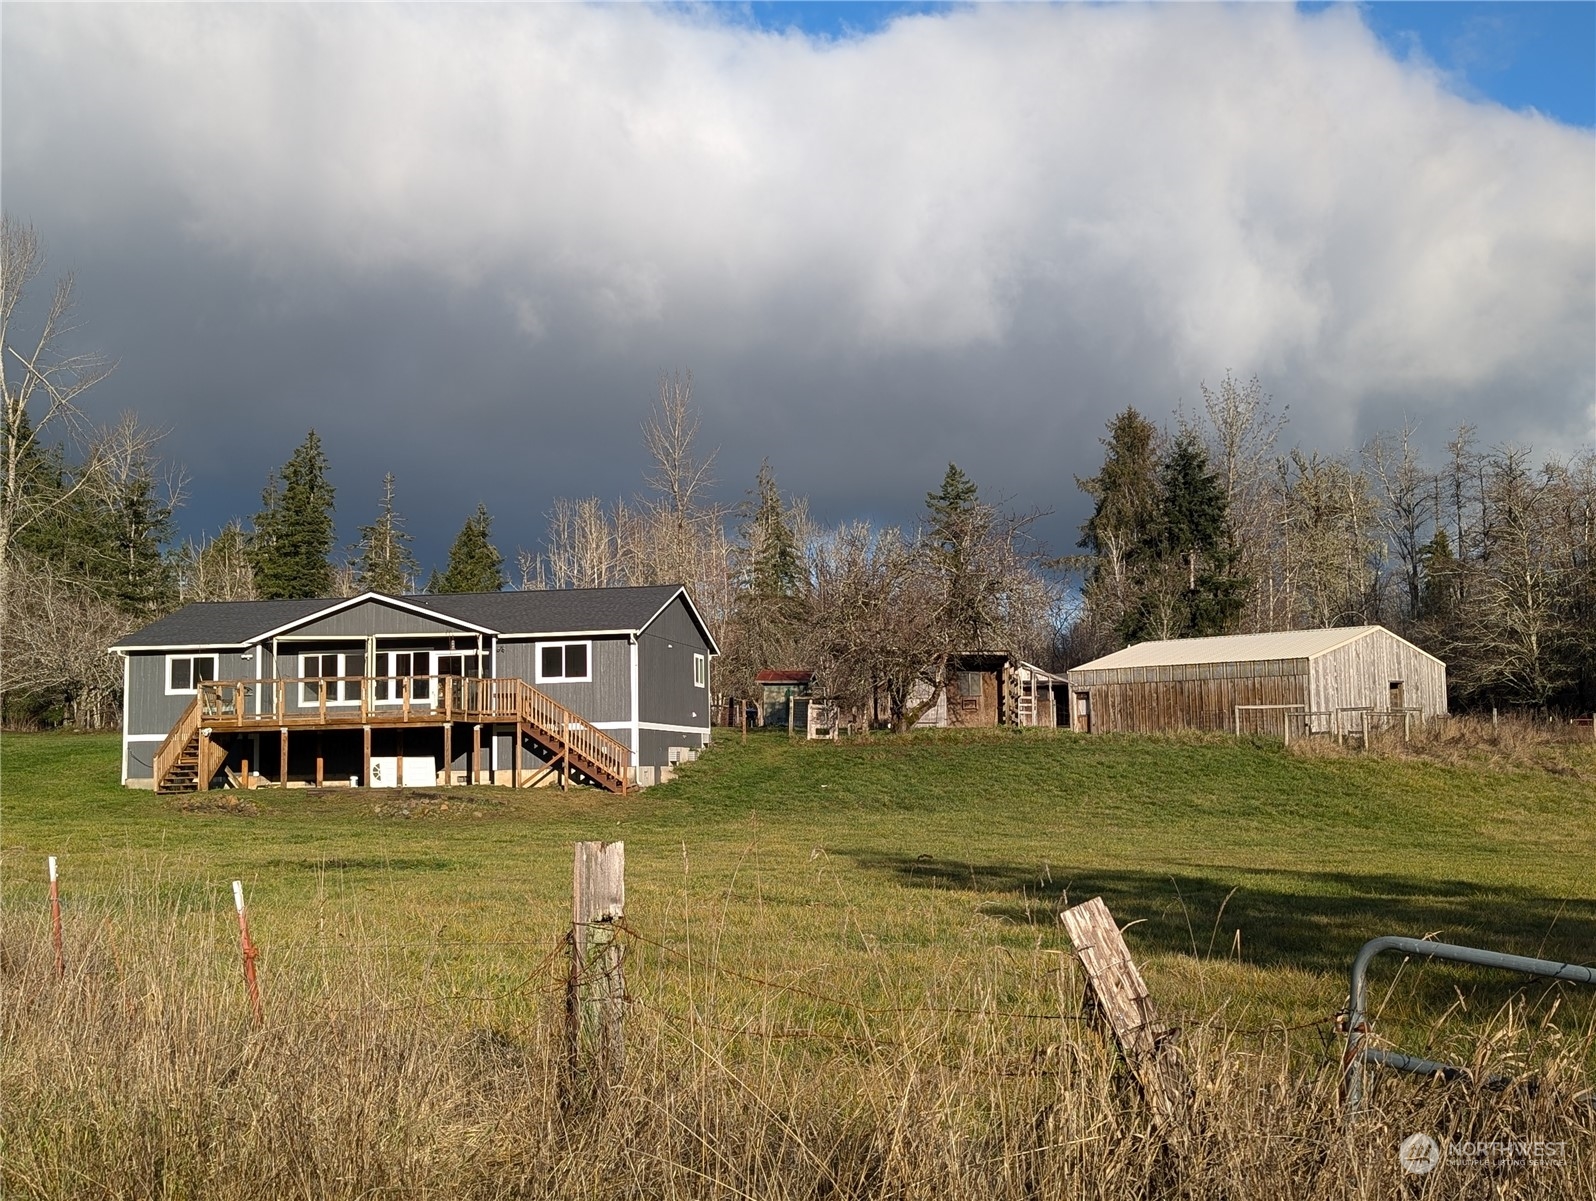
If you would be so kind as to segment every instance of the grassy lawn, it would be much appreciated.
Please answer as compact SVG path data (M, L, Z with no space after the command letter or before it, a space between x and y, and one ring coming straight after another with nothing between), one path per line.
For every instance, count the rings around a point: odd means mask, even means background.
M170 799L118 787L115 736L6 735L0 835L0 916L9 928L44 906L44 855L58 854L74 930L98 920L183 923L228 966L228 880L244 879L266 974L354 949L381 953L389 987L435 997L472 997L512 989L558 940L568 920L571 842L591 838L626 840L628 918L650 941L633 945L629 986L642 997L735 1015L768 1005L771 991L747 978L802 986L780 997L784 1020L846 1024L816 993L869 1005L988 1005L1075 1006L1058 909L1101 893L1127 931L1156 999L1177 1020L1219 1019L1238 1028L1310 1022L1338 1009L1355 948L1377 934L1424 935L1521 954L1589 961L1596 935L1596 752L1570 749L1560 769L1527 771L1363 757L1300 758L1273 744L1214 739L1084 738L1039 731L924 735L811 745L768 734L724 742L670 784L624 800L589 791L275 792ZM1463 971L1412 965L1387 999L1381 1028L1434 1047L1430 1024L1461 999L1468 1014L1489 1013L1515 992L1544 1008L1544 989ZM1588 1021L1591 1004L1569 995L1564 1012ZM1384 963L1376 997L1398 968Z
M1385 960L1371 981L1376 1037L1434 1058L1537 1079L1537 1088L1444 1088L1382 1072L1352 1139L1339 1096L1341 1042L1323 1022L1344 1002L1348 963L1363 940L1382 933L1426 934L1503 950L1588 961L1596 944L1596 748L1519 757L1303 754L1265 743L990 732L806 744L769 734L719 745L670 784L624 800L589 791L263 792L167 799L118 787L116 738L8 735L0 751L0 1192L16 1197L469 1198L1005 1198L1466 1196L1588 1198L1596 1187L1588 1097L1596 1050L1596 991ZM1055 914L1100 892L1113 908L1189 1070L1193 1111L1183 1137L1155 1130L1102 1034L1079 1022L1082 982ZM622 837L627 845L626 1064L611 1090L567 1068L562 979L573 840ZM1415 1189L1396 1149L1415 1130L1452 1140L1529 1140L1567 1150L1558 1165L1505 1175L1447 1164ZM243 995L229 883L245 880L260 958L264 1021L253 1023ZM46 917L45 855L62 860L67 973L57 976Z

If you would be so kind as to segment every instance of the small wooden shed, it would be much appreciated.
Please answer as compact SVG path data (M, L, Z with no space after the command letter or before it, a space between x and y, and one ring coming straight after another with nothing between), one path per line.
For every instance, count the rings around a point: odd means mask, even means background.
M1321 732L1362 727L1361 715L1372 711L1421 720L1447 713L1445 663L1379 625L1145 642L1073 668L1068 673L1072 724L1080 732L1152 732L1186 728L1279 733L1288 728Z

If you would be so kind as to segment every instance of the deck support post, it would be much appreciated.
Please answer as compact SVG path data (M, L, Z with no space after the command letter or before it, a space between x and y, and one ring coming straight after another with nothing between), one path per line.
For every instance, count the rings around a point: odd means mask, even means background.
M289 736L288 727L280 727L279 734L280 743L279 750L279 786L286 789L288 785L289 755Z
M202 727L197 731L197 750L196 791L204 792L209 790L209 778L206 769L209 757L210 740L206 728Z
M472 747L470 769L470 783L475 785L480 783L481 723L473 724L472 733Z
M452 786L453 780L451 735L452 731L452 723L446 720L443 725L443 761L444 787Z
M512 754L512 788L518 791L521 787L523 750L522 743L524 735L521 723L516 723Z
M324 787L324 758L323 735L319 730L316 735L315 754L315 772L314 779L316 788Z
M363 765L362 784L368 789L371 785L371 747L372 733L370 725L364 725L363 730ZM400 770L402 781L402 758Z

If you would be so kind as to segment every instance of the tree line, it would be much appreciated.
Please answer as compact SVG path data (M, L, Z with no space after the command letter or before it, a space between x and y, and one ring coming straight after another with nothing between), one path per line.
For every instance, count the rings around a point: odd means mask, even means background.
M1596 456L1537 462L1521 447L1481 448L1471 427L1459 428L1438 466L1421 463L1411 429L1377 438L1356 453L1336 456L1280 447L1287 422L1257 381L1227 377L1166 430L1130 406L1109 421L1099 471L1076 482L1093 503L1075 554L1053 559L1033 535L1041 512L1012 513L951 462L912 523L814 522L804 498L782 492L767 460L738 504L717 500L713 453L702 452L690 373L665 374L641 432L651 466L632 499L564 498L554 501L540 548L516 553L512 580L480 503L455 535L446 566L422 579L390 472L352 546L338 547L329 460L314 429L266 482L258 512L197 541L173 538L184 479L157 457L157 438L131 416L98 428L79 402L113 367L101 357L70 351L72 278L64 277L34 317L26 302L44 263L34 230L6 218L0 243L3 421L0 461L0 715L10 724L110 725L120 712L120 663L104 649L124 634L190 601L686 583L722 650L715 677L721 695L752 697L761 667L814 669L819 690L862 716L906 729L947 691L959 652L1004 652L1059 671L1138 640L1379 622L1445 659L1457 702L1589 708L1596 700Z
M1242 382L1227 374L1217 389L1201 388L1202 406L1163 431L1131 406L1109 421L1099 473L1077 482L1094 502L1072 562L1084 581L1078 610L1061 655L1075 663L1140 639L1382 623L1445 661L1454 701L1467 707L1496 705L1589 710L1596 702L1596 453L1538 459L1524 446L1481 447L1474 426L1462 425L1450 436L1441 462L1427 465L1416 451L1413 427L1376 436L1355 452L1333 456L1279 445L1287 422L1256 378Z

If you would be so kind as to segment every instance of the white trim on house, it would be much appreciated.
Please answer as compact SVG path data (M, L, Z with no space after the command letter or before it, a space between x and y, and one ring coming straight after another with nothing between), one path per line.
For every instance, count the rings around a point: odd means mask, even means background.
M209 651L245 650L254 643L247 641L231 643L220 640L197 644L164 644L138 645L118 644L107 649L111 652L122 654L153 652Z
M576 640L593 637L613 637L636 634L638 631L629 628L603 629L578 628L564 631L556 630L547 630L499 633L497 637L504 640L527 640L531 639L546 640Z
M534 682L539 684L546 683L590 683L593 679L593 662L592 643L590 639L551 639L534 643ZM543 653L546 647L558 646L562 648L562 665L564 661L563 648L581 645L585 650L586 673L580 676L565 675L557 676L545 676L543 665Z
M718 655L720 650L709 629L684 586L679 586L673 595L643 623L638 632L645 630L679 597L684 599L700 631L704 635L710 655Z
M384 594L370 591L336 602L323 609L266 631L256 636L258 640L277 637L288 631L335 614L363 602L370 601L391 605L416 615L428 617L447 625L451 625L481 634L493 634L492 630L449 614L430 609Z
M163 682L164 694L169 696L186 695L197 695L197 681L193 667L194 663L203 659L210 659L212 664L212 673L208 682L213 682L218 678L219 668L219 653L212 651L208 653L192 654L166 654L163 658ZM187 659L190 663L189 672L191 686L187 688L173 688L171 684L171 674L174 661Z
M160 742L165 740L168 734L130 734L125 737L125 743L144 742Z
M709 735L711 726L692 726L643 721L635 723L624 721L609 721L607 722L592 722L584 723L596 729L605 730L628 729L635 724L639 729L655 732L687 733Z
M129 752L129 713L131 705L130 686L130 658L123 652L123 683L122 746L121 769L122 785L126 785L128 780Z
M708 672L707 668L708 658L706 654L693 652L693 669L694 687L701 689L706 689L708 684Z
M634 767L638 764L641 751L640 726L640 668L639 663L640 649L637 634L632 634L629 638L629 656L630 720L627 726L629 731Z
M350 651L326 651L307 654L301 651L297 656L299 696L297 708L318 707L324 703L327 707L358 707L361 702L359 696L350 699L342 695L347 691L348 681L356 676L365 677L367 665L363 663L360 673L349 673L347 661ZM330 677L320 674L313 676L305 670L305 660L309 657L323 658L334 655L338 660L339 671L337 677ZM316 693L306 694L309 689L326 687L326 681L332 681L332 686L325 701ZM364 649L359 654L364 660ZM312 683L319 680L323 683Z

